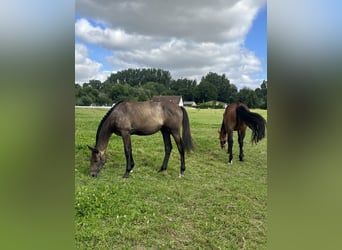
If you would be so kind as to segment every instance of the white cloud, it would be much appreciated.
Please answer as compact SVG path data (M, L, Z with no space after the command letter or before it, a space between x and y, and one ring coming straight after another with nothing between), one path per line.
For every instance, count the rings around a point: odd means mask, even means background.
M87 20L83 18L77 20L75 24L75 35L84 41L88 43L96 44L97 45L102 46L110 50L126 50L134 48L138 46L143 46L151 43L151 39L145 36L140 35L136 34L128 34L123 30L119 28L115 29L106 28L102 28L99 26L94 26Z
M171 1L149 0L143 1L131 0L101 1L101 5L97 0L76 0L76 8L77 14L105 24L113 29L122 28L128 33L137 33L151 37L157 37L159 36L184 38L200 42L226 42L230 40L234 40L239 37L243 38L246 34L253 18L259 8L266 3L266 0L223 0L214 2L210 0L175 0Z
M108 72L101 72L100 70L102 66L102 64L94 61L88 58L88 51L86 46L82 44L76 44L75 47L75 82L81 84L88 81L93 79L97 79L102 81L106 79L110 73Z
M265 0L254 1L250 0L225 0L213 2L208 0L188 1L177 0L171 1L147 0L143 2L137 1L102 1L100 6L96 0L76 0L76 13L82 17L75 22L75 33L77 38L87 43L104 48L112 52L104 60L112 66L114 70L120 70L132 67L153 67L169 70L175 79L182 77L199 80L210 71L226 75L230 81L239 87L247 86L252 88L259 87L262 81L257 76L262 70L260 61L253 52L249 51L243 47L244 40L251 26L258 9L264 4ZM92 61L84 53L83 63L79 63L79 72L76 65L76 77L82 79L99 76L101 67L100 63ZM80 53L81 48L76 48L76 53Z

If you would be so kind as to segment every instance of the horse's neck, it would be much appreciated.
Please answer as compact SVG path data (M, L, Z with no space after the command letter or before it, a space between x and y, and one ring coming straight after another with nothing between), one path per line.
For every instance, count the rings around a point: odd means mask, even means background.
M227 133L226 130L225 126L224 121L222 121L220 133L220 135L225 135Z
M98 139L96 143L96 148L101 151L105 151L108 145L109 141L110 138L112 133L111 134L110 130L108 126L102 126L102 127L99 134Z
M225 138L225 137L227 134L227 132L223 130L221 130L220 133L220 138L223 138L221 139Z

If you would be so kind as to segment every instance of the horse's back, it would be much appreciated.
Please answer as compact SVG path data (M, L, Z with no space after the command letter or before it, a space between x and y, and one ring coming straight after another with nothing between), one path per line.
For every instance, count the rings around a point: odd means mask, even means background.
M223 118L226 128L226 130L231 130L231 131L239 129L240 126L245 126L245 124L241 124L239 120L237 118L237 113L236 111L237 107L242 106L248 110L249 110L247 106L244 104L240 102L234 102L236 103L232 103L227 106L224 113L224 118Z
M176 105L171 103L157 102L122 102L118 108L117 108L113 118L115 121L115 125L117 129L129 130L134 134L145 135L152 134L160 130L164 126L175 126L172 124L178 123L179 118L182 113L181 109Z

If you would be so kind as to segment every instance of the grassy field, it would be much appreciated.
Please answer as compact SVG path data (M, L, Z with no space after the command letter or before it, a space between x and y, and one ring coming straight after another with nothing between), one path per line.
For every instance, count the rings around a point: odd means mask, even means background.
M195 149L192 153L186 155L186 166L185 177L179 179L179 155L173 140L173 149L167 170L161 173L157 173L162 163L164 150L161 132L151 136L132 136L133 153L135 168L128 179L122 179L125 169L125 160L122 139L113 135L107 149L107 162L97 178L89 178L89 162L90 152L86 144L94 146L97 127L107 109L87 109L75 108L75 239L77 249L266 249L267 199L267 138L255 145L250 142L251 130L248 128L245 143L245 162L238 162L238 145L236 132L234 132L234 163L228 166L226 150L220 150L218 135L224 110L199 110L188 108ZM263 110L251 110L262 114L267 120L267 112Z

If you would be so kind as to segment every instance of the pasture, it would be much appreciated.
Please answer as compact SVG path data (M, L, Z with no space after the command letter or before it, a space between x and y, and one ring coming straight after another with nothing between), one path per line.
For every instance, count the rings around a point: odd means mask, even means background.
M200 110L187 108L195 150L185 156L186 166L185 177L179 178L179 155L172 137L173 149L167 170L161 173L157 173L162 163L164 155L164 146L161 133L157 133L151 136L132 136L133 155L136 166L128 179L122 179L125 170L125 160L122 138L113 134L106 151L107 157L106 164L97 178L89 178L89 165L90 151L86 145L94 146L97 126L108 109L89 109L75 108L75 244L78 249L266 249L267 217L267 137L256 145L250 144L251 130L247 129L244 147L245 157L243 163L238 160L239 151L236 132L234 132L233 164L227 164L227 150L221 150L218 138L224 109L213 109ZM261 114L267 121L267 110L250 110Z

